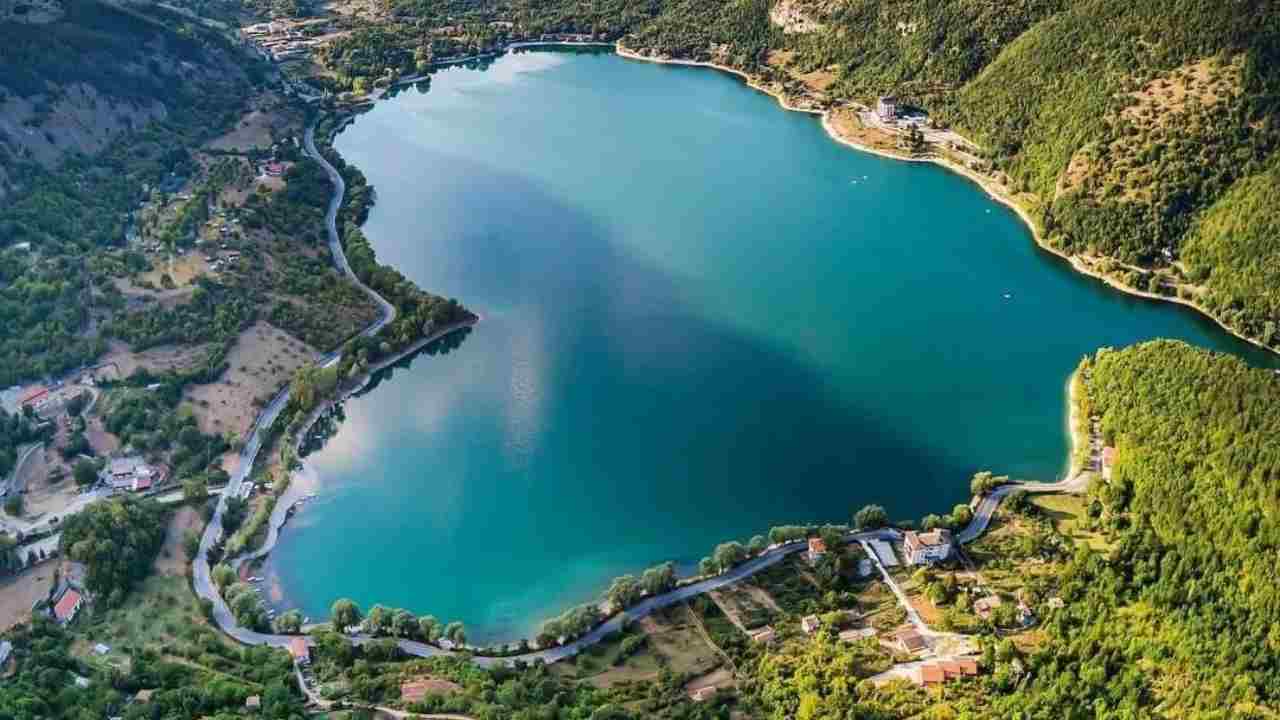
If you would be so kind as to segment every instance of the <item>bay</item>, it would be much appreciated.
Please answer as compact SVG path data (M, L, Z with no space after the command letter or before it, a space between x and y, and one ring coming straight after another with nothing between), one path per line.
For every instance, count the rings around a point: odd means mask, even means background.
M508 641L531 633L541 619L599 594L610 578L669 559L691 565L718 543L794 522L846 522L863 503L882 503L893 518L916 518L966 501L970 474L983 468L1027 479L1054 480L1063 473L1067 452L1064 383L1081 356L1098 348L1169 336L1270 364L1270 359L1186 309L1125 296L1081 275L1037 247L1018 218L969 182L941 169L862 154L833 143L813 116L788 112L731 76L713 71L629 61L609 53L525 51L476 67L451 68L379 102L341 133L334 145L376 187L377 203L364 229L381 258L430 291L458 298L484 318L460 346L444 354L422 355L349 403L335 436L306 462L321 495L288 525L268 567L284 603L319 619L338 596L465 621L473 641Z

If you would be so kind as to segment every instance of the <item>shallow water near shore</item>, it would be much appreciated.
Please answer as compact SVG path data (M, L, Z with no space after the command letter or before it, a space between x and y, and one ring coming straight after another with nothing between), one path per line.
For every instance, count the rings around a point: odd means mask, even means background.
M287 603L318 619L338 596L465 621L473 641L508 641L527 634L546 616L597 595L611 577L668 559L693 564L717 543L793 522L845 522L862 503L881 503L894 518L914 518L967 501L968 477L980 469L1049 481L1063 473L1067 452L1063 382L1084 353L1157 337L1174 337L1272 365L1272 360L1187 309L1121 295L1037 249L1018 218L967 181L934 166L898 162L845 149L826 136L815 117L789 112L722 72L628 61L608 53L537 51L506 55L484 68L450 68L432 76L429 90L407 88L356 119L335 141L339 153L367 175L379 198L365 228L380 257L428 290L458 298L485 318L460 346L444 354L419 356L343 406L346 417L323 448L307 458L320 492L286 527L268 566Z

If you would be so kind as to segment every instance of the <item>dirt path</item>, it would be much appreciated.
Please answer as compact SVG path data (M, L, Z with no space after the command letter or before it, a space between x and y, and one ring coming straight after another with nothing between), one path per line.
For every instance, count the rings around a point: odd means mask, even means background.
M783 613L782 609L776 601L768 591L753 582L742 583L741 587L757 600L777 613Z
M730 601L719 591L713 591L707 594L710 598L736 627L745 634L747 631L738 614L736 604Z
M4 578L0 583L0 632L29 619L32 606L37 601L47 599L52 586L54 563L49 563L30 568L15 576Z
M189 531L198 532L201 522L200 513L190 507L184 506L176 511L170 521L162 547L154 562L154 570L155 574L179 576L185 575L188 560L183 545L185 534Z
M713 641L701 619L695 611L686 602L684 606L694 625L708 646L721 656L732 672L736 676L737 672L736 667L731 657Z

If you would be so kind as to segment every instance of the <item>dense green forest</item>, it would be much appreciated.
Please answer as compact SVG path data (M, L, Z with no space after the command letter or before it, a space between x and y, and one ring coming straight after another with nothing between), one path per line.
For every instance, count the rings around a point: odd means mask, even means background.
M1119 543L1109 557L1080 550L1059 579L1068 611L1054 615L1045 628L1050 641L1029 658L1029 681L997 704L1000 717L1027 718L1144 717L1271 718L1280 701L1280 581L1275 560L1280 548L1280 446L1275 442L1280 430L1280 380L1270 371L1250 368L1238 359L1170 341L1158 341L1118 351L1103 350L1083 367L1090 376L1092 400L1106 439L1120 450L1111 481L1096 490L1101 520Z
M157 8L154 14L166 24L89 0L67 0L65 17L34 32L21 25L0 25L0 95L28 96L36 103L37 117L26 121L39 128L67 89L85 83L119 106L160 107L162 118L136 127L91 156L68 149L59 163L39 162L25 151L18 139L0 133L0 163L8 192L0 204L0 376L0 387L35 376L59 374L87 362L106 350L103 340L83 334L94 312L109 313L119 304L99 255L123 244L128 212L145 196L144 189L193 170L188 148L234 121L260 69L218 35L197 29L184 19Z
M164 538L166 513L155 501L118 498L94 503L66 519L62 526L60 545L63 552L72 559L85 564L87 571L85 586L106 606L118 606L132 587L149 574L153 560Z

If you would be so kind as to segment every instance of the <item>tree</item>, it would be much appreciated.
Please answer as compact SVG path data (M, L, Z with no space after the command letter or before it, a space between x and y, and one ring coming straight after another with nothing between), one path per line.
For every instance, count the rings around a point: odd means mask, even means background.
M966 526L972 521L973 515L972 509L965 503L955 505L951 514L951 525L956 528L960 528Z
M444 630L444 636L456 645L461 646L466 644L466 635L464 626L459 620L448 623Z
M392 614L390 610L380 604L375 604L369 611L364 621L364 627L367 632L374 635L386 635L391 628Z
M753 555L758 555L766 550L768 543L767 539L761 535L754 535L749 541L747 547L748 551Z
M334 629L339 632L343 632L346 628L358 625L361 620L361 612L355 602L346 598L337 599L332 605L330 612L330 620Z
M276 618L273 624L275 632L283 634L297 634L301 629L302 621L302 617L300 612L296 610L289 610Z
M818 533L828 550L835 552L843 546L845 534L842 529L831 525L826 525L821 528Z
M426 615L418 619L419 631L421 636L426 642L433 643L438 642L441 636L442 630L439 622L434 616Z
M668 562L648 569L643 573L640 583L646 595L652 596L660 594L669 590L675 586L676 581L673 563Z
M163 508L153 501L130 498L117 498L91 503L79 512L67 517L61 527L60 548L68 558L86 565L87 571L85 584L88 590L111 607L121 601L134 584L148 575L165 537L167 517Z
M210 575L211 579L217 588L221 591L225 591L232 583L236 582L237 577L235 572L230 566L221 563L212 568Z
M235 496L227 497L221 519L221 523L224 533L231 535L242 525L248 513L248 501L244 498Z
M713 554L713 558L716 564L722 572L729 570L746 559L747 555L746 549L740 542L734 541L730 541L717 546Z
M888 524L888 517L886 511L881 505L866 505L855 513L853 520L855 528L859 530L867 530L881 528Z
M1009 483L1011 479L1007 476L995 476L989 471L981 471L973 475L971 482L971 494L977 496L981 496L985 495L1001 485Z
M921 521L921 529L928 532L945 524L942 517L936 514L931 513L923 517Z
M18 493L14 493L5 499L4 504L4 511L12 517L20 517L24 510L24 503L22 495Z
M703 557L699 563L699 574L705 576L717 574L719 569L715 561L710 557Z
M414 615L407 610L403 609L397 609L392 613L391 628L391 632L398 637L405 638L411 638L418 634L419 626L417 620Z
M193 477L182 482L183 496L185 502L193 505L197 505L207 500L209 496L208 487L204 479L197 477Z
M65 408L67 415L73 418L79 416L87 403L89 397L87 392L82 392L77 394L67 401Z
M633 605L641 597L641 586L633 575L625 575L614 579L607 592L607 598L614 608L620 610Z
M98 477L97 469L92 462L86 459L79 459L73 467L73 477L78 485L82 487L92 485L97 481Z
M186 530L183 536L183 548L188 561L193 561L199 553L200 539L200 535L192 530Z

